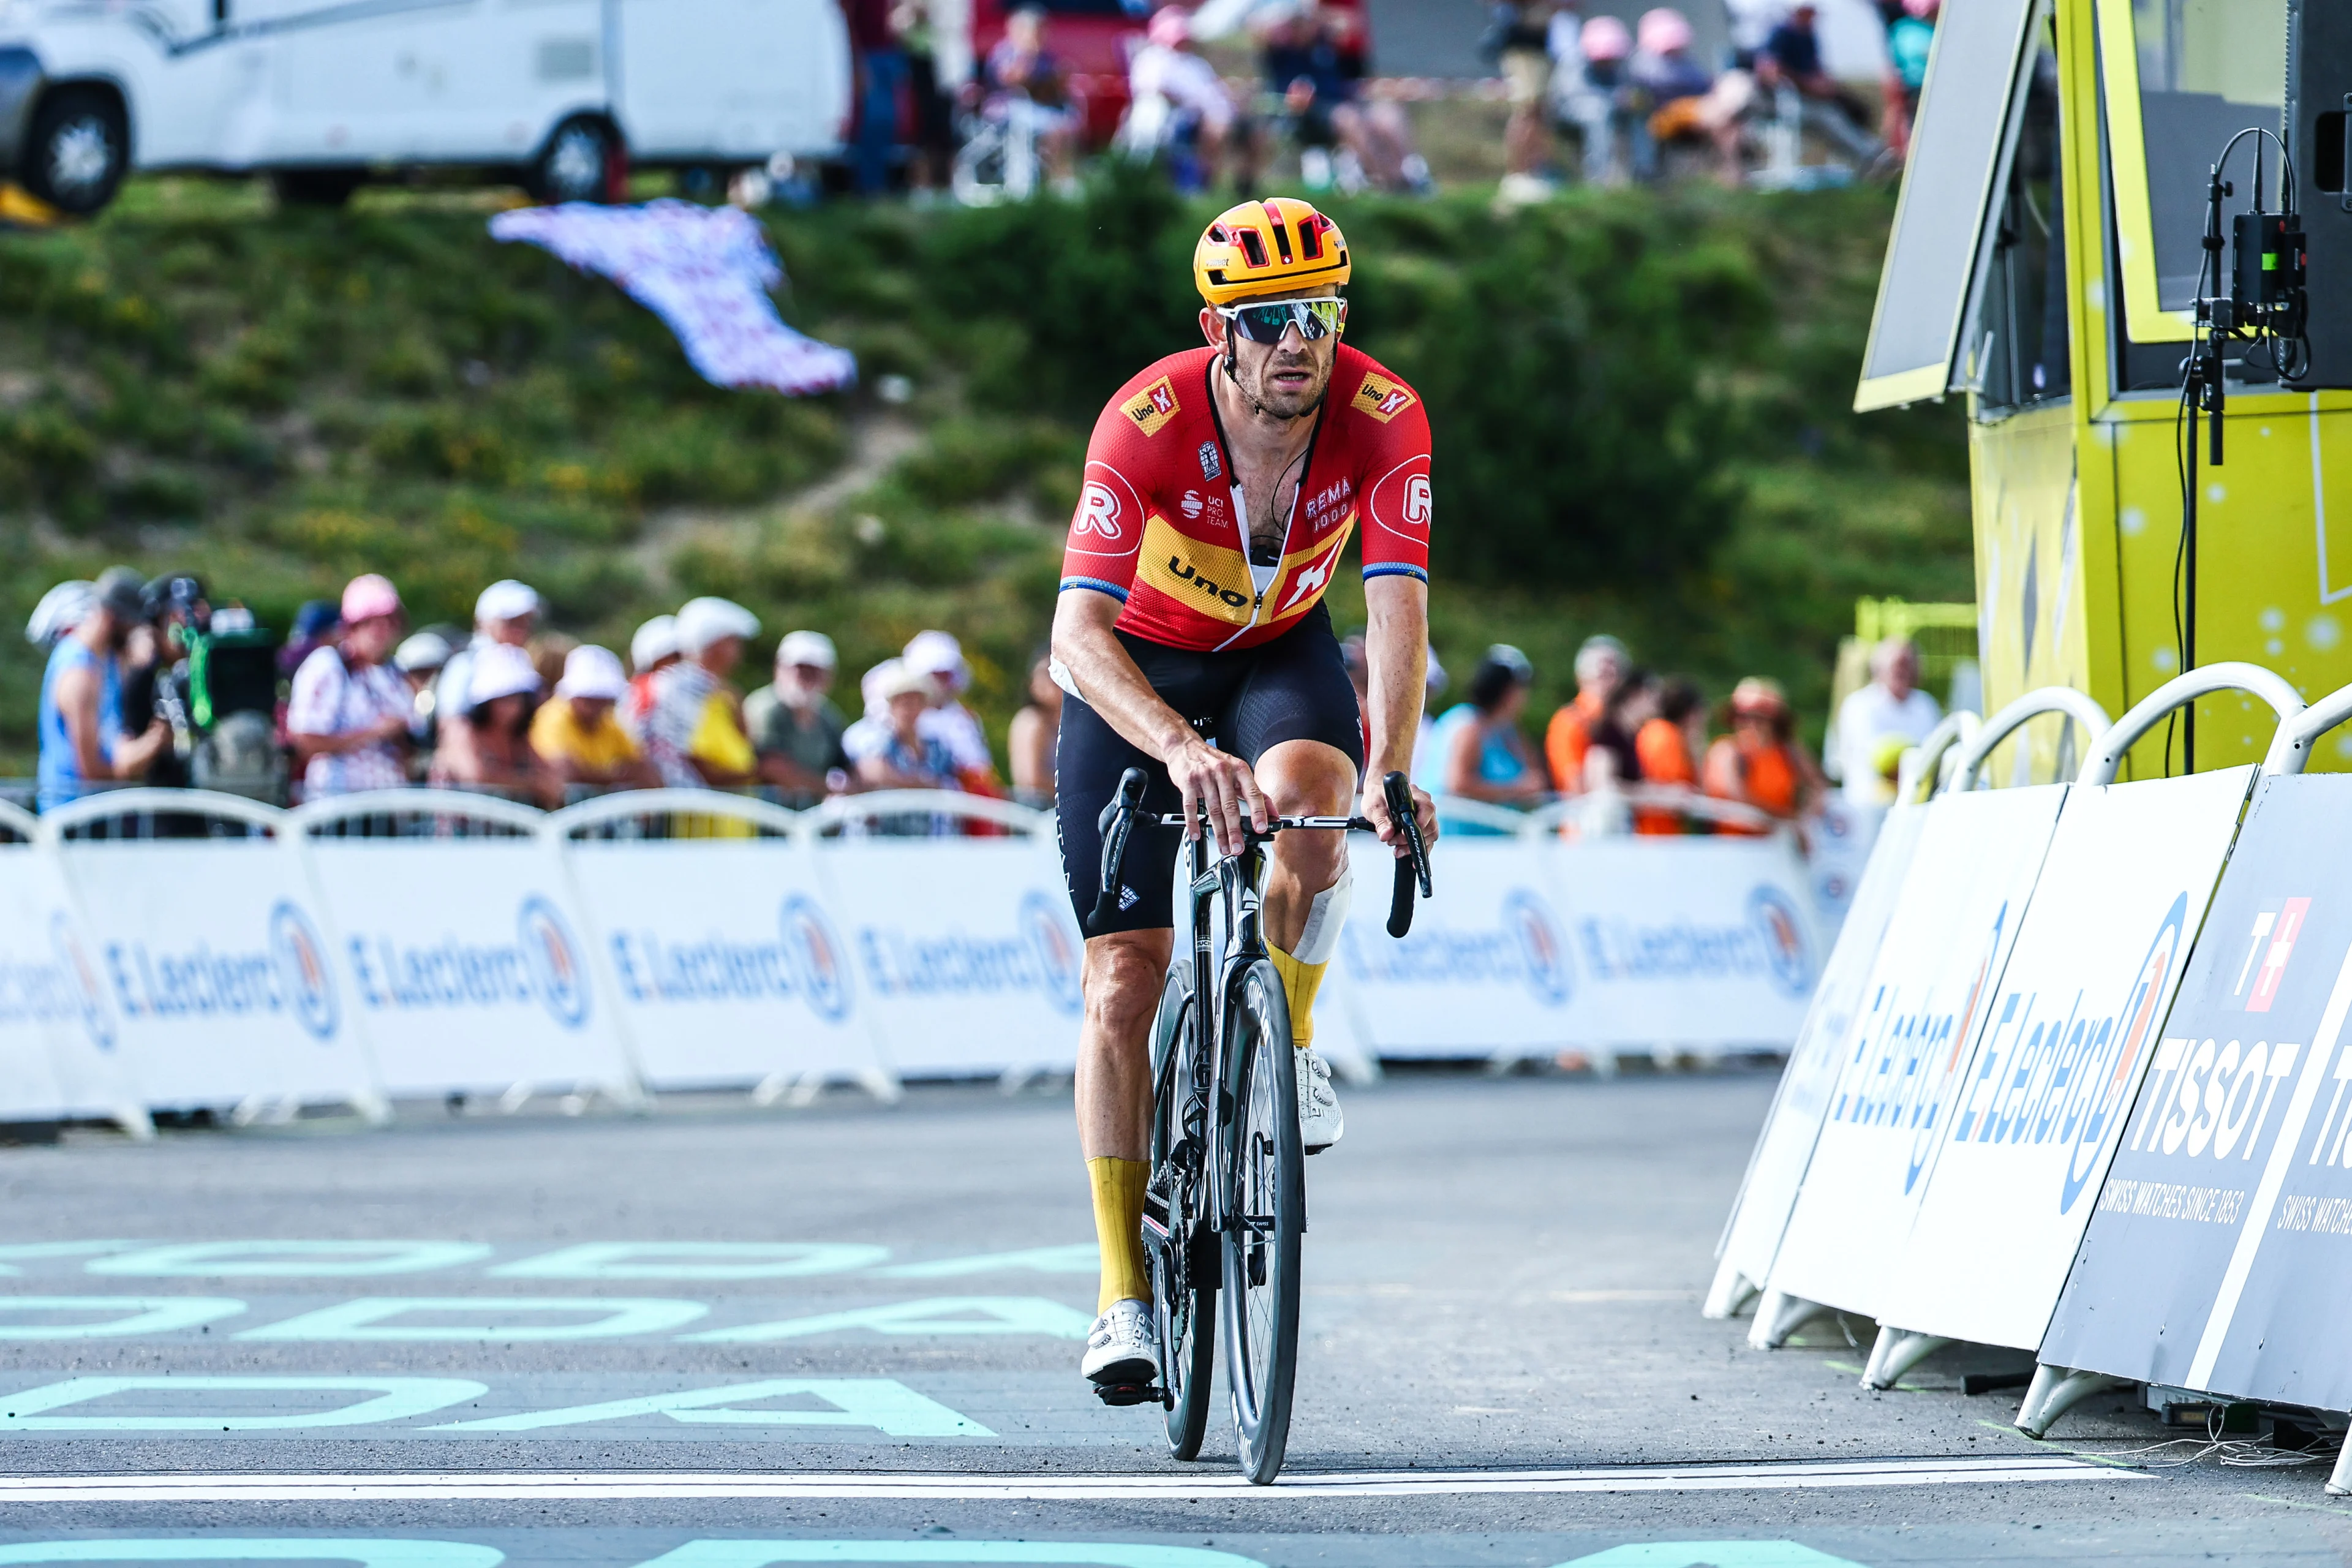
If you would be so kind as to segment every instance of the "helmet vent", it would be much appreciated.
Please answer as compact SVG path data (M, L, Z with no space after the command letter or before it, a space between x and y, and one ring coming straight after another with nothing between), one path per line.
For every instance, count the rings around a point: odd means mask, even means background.
M1269 257L1262 236L1254 229L1242 229L1237 237L1248 267L1255 268L1268 266Z
M1303 221L1298 226L1301 258L1307 260L1317 260L1322 258L1321 233L1326 222L1319 216Z
M1294 257L1289 226L1276 215L1272 229L1282 263L1286 266L1294 263Z

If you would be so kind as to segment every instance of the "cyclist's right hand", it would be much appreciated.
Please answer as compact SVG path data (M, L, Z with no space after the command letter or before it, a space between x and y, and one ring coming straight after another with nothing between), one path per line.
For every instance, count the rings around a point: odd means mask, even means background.
M1165 761L1168 773L1181 795L1186 839L1192 837L1202 808L1205 807L1221 852L1229 856L1240 852L1244 815L1259 833L1270 826L1269 806L1247 763L1235 754L1217 750L1194 736L1182 742Z

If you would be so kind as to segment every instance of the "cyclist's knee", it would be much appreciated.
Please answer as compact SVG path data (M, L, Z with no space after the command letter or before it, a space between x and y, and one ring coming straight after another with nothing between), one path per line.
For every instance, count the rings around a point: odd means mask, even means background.
M1356 781L1355 767L1345 752L1318 742L1293 741L1269 748L1254 771L1274 810L1280 815L1339 815L1349 808Z
M1113 1038L1125 1038L1144 1031L1156 1009L1166 973L1170 931L1125 932L1087 942L1085 954L1084 991L1088 1019Z

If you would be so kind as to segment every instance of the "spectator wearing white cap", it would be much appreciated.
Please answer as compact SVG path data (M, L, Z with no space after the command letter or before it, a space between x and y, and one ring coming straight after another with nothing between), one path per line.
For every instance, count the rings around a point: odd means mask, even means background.
M540 759L529 740L532 710L542 684L525 648L503 642L491 642L475 649L468 664L465 708L445 716L431 772L432 782L442 786L478 789L512 798L524 798L551 809L562 803L563 780Z
M618 709L621 721L633 735L642 740L646 721L652 710L654 680L658 672L677 662L680 657L677 637L677 617L663 613L648 618L636 628L630 641L631 676L628 691Z
M453 652L447 638L438 631L425 630L410 635L394 651L392 663L404 678L413 696L409 733L413 747L412 772L418 757L428 760L436 743L436 683Z
M869 701L878 700L882 711L861 721L876 728L858 766L860 779L871 788L958 790L956 762L942 737L923 725L934 691L930 677L908 667L904 660L888 660L869 672L866 684Z
M659 774L616 717L615 707L629 688L618 657L600 646L585 645L570 650L550 701L541 705L530 721L530 745L540 760L569 784L619 788L651 787L659 783Z
M29 618L26 629L26 642L47 648L73 630L97 604L96 584L89 580L73 580L57 584L42 596Z
M448 659L436 686L436 712L444 720L467 712L472 659L481 649L494 644L522 648L529 643L543 605L535 590L517 580L506 579L492 584L478 595L475 609L475 631L467 647L457 650Z
M643 729L643 744L665 784L677 787L731 787L748 784L756 777L757 758L744 728L739 700L725 680L740 660L745 643L759 631L758 618L741 605L722 598L708 596L689 600L677 614L676 630L681 658L655 676L653 708Z
M929 680L929 709L922 718L923 731L940 740L953 761L956 777L963 788L973 793L1001 796L1003 792L981 721L959 699L971 683L971 671L956 637L942 630L923 630L911 638L901 655L906 669Z
M403 626L403 605L393 584L377 574L352 578L341 597L339 633L307 656L293 677L285 722L306 800L402 785L408 782L405 762L415 697L392 660Z
M848 721L827 696L836 673L837 653L831 638L814 630L794 630L782 637L775 653L773 683L752 691L744 700L744 724L759 760L757 768L762 780L793 796L814 799L846 780L850 763L842 742Z

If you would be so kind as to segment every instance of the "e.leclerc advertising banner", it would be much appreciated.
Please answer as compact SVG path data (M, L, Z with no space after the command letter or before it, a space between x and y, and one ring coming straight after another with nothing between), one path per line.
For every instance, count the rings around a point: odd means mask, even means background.
M635 1078L593 968L554 847L536 837L438 839L321 837L308 844L309 857L337 942L336 970L373 1053L385 1090L396 1096L604 1087L625 1098L635 1095Z
M772 837L654 840L585 838L565 847L584 920L613 974L630 1047L647 1087L662 1090L745 1086L784 1075L798 1079L862 1079L880 1069L869 1021L861 1006L847 943L824 906L811 847L797 840Z
M28 843L0 844L0 875L11 895L0 902L0 1120L26 1121L102 1115L141 1121L140 1100L124 1071L120 1054L121 1020L50 855Z
M298 852L291 841L272 837L228 840L67 841L54 849L77 900L103 997L91 1005L115 1021L120 1058L144 1102L152 1109L218 1108L254 1100L284 1103L373 1103L373 1072L353 1026L354 1000L340 980Z
M1940 796L1923 808L1927 817L1901 896L1848 1028L1823 1122L1769 1279L1769 1286L1791 1295L1875 1318L1886 1282L1885 1265L1910 1227L1954 1103L1963 1086L1965 1063L1989 994L2010 960L2069 789L2052 784Z
M1830 1103L1859 1003L1906 879L1927 814L1924 805L1895 808L1876 827L1874 846L1851 900L1754 1151L1721 1247L1720 1268L1758 1285L1768 1277Z
M2342 869L2352 863L2352 776L2332 774L2262 780L2208 916L2039 1353L2042 1361L2165 1384L2328 1409L2352 1408L2352 1340L2346 1335L2344 1304L2352 1289L2352 1050L2344 1031L2352 1003L2352 893Z
M1067 1069L1076 1063L1083 949L1053 840L1047 837L944 838L846 837L819 840L813 850L829 908L847 951L859 1007L872 1007L883 1058L900 1076L958 1076L1034 1068Z
M1877 1316L1900 1329L2025 1350L2039 1347L2078 1247L2231 846L2255 770L2250 766L2189 776L2073 789L2011 959L1984 1017L1959 1100L1941 1129L1935 1173Z

